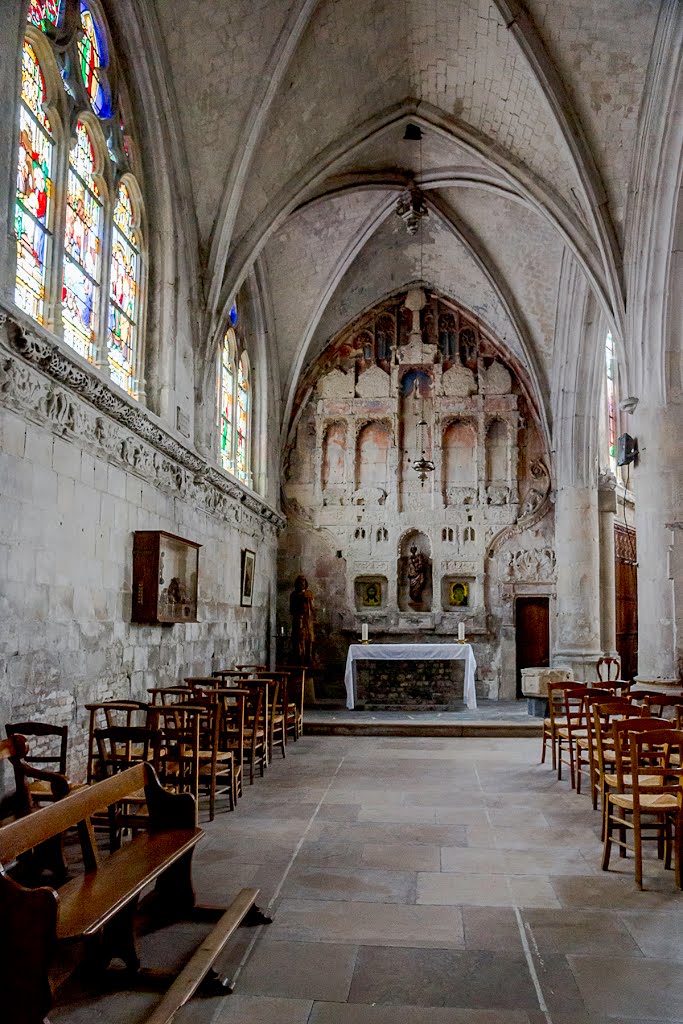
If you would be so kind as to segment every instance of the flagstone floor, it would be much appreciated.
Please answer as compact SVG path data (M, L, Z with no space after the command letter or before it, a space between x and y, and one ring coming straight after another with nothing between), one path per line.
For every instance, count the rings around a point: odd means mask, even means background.
M609 874L600 870L599 815L539 761L539 739L304 737L247 790L236 813L218 813L196 855L195 882L202 901L222 904L244 885L261 886L260 905L272 907L271 926L241 930L225 957L237 983L234 995L197 997L175 1017L178 1024L582 1024L683 1022L683 898L675 890L673 877L652 854L646 860L644 893L634 889L632 860L615 857ZM148 991L96 994L74 980L60 992L60 1003L49 1016L53 1024L142 1024L159 997ZM159 966L180 964L205 933L200 925L178 925L141 937L142 963Z

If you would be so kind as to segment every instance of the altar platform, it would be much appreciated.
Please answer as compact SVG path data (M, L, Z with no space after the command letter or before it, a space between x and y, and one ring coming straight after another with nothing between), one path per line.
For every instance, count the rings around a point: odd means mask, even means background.
M363 711L346 709L342 707L306 707L304 721L304 732L309 735L425 737L462 737L466 736L517 737L541 736L542 719L529 717L526 700L510 701L488 701L480 698L476 709L469 710L463 703L462 709L441 712Z

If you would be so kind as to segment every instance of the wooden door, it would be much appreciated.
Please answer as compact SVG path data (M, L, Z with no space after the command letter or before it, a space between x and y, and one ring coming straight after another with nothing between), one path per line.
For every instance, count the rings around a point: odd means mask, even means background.
M638 634L636 531L616 523L615 532L616 645L621 662L621 674L624 679L631 679L637 674L638 664Z
M549 666L550 656L549 617L549 597L518 597L516 601L516 658L517 696L522 697L521 682L521 669L529 667L540 667Z

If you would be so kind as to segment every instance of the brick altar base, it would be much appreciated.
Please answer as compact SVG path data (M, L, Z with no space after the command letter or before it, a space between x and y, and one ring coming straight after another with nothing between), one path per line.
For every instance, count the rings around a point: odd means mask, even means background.
M360 710L442 711L462 709L463 702L465 661L415 661L411 660L367 661L358 660L355 664L356 670L356 708Z

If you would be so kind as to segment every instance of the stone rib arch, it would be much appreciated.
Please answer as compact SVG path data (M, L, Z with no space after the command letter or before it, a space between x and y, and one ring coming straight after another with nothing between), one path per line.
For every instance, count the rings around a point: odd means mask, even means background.
M612 314L599 246L577 216L559 196L524 167L507 158L475 131L427 104L409 100L381 112L351 130L319 154L316 160L281 189L248 230L236 243L230 265L221 286L220 296L212 311L212 331L216 332L227 314L231 300L249 266L264 246L270 236L296 208L322 188L327 178L348 158L361 151L364 144L371 139L379 137L388 129L411 121L448 139L452 139L498 173L525 198L527 202L555 227L583 265L607 310Z

